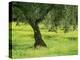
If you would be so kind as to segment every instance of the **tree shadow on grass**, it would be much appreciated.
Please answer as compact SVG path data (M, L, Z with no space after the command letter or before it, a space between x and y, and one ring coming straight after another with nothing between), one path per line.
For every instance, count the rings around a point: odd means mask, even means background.
M79 39L76 37L65 37L69 40L72 40L75 41Z

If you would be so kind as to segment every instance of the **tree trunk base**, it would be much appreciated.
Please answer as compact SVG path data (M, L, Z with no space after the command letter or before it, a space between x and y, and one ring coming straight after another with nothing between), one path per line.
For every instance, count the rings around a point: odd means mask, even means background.
M35 42L34 44L34 48L46 47L48 46L42 41L40 42Z

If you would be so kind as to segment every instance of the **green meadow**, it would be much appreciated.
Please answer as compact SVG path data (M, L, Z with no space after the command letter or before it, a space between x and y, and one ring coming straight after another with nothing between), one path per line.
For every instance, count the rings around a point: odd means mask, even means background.
M12 49L9 50L12 50L12 58L24 58L39 57L43 57L56 56L60 56L73 55L77 55L78 53L78 31L71 31L67 33L62 32L64 31L58 30L58 33L52 32L48 32L46 27L42 24L39 25L42 36L43 39L47 46L47 48L42 47L36 48L33 47L35 41L34 38L34 34L32 29L30 25L26 24L19 23L21 24L17 26L16 27L16 22L13 22L12 24L12 28L8 28L10 29L11 32L12 30L12 37L10 37L10 40L12 40Z

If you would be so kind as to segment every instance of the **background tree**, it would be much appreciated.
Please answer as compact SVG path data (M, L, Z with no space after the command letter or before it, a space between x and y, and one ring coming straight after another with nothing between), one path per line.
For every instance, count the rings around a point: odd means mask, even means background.
M48 31L52 31L57 32L58 29L56 28L62 29L65 31L63 32L68 32L71 28L73 25L73 30L76 30L78 20L77 17L78 13L77 15L77 6L72 5L74 6L70 5L54 5L53 9L48 13L44 22L45 26L48 27Z
M65 14L64 20L65 18L64 28L64 32L66 32L70 29L69 28L73 26L73 30L75 30L77 25L77 14L78 16L77 11L77 6L75 6L65 5L65 10L64 14L65 12L64 16Z

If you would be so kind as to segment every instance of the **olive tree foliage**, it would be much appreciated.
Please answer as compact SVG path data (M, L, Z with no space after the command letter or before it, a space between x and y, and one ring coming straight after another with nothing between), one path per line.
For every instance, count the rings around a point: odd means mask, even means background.
M19 8L15 7L12 6L12 17L13 21L16 21L16 25L19 25L19 22L24 22L25 24L26 20L25 15L23 13Z
M54 5L50 4L52 5L48 4L36 3L32 3L18 2L11 2L12 7L11 5L12 13L12 17L15 16L16 16L18 20L15 21L18 21L23 20L24 17L24 20L28 21L27 22L32 28L34 32L34 36L35 40L34 47L37 48L35 47L40 46L47 47L47 46L44 41L43 42L42 36L40 32L40 30L38 25L43 19L44 21L45 16L47 15L50 10L52 10Z

